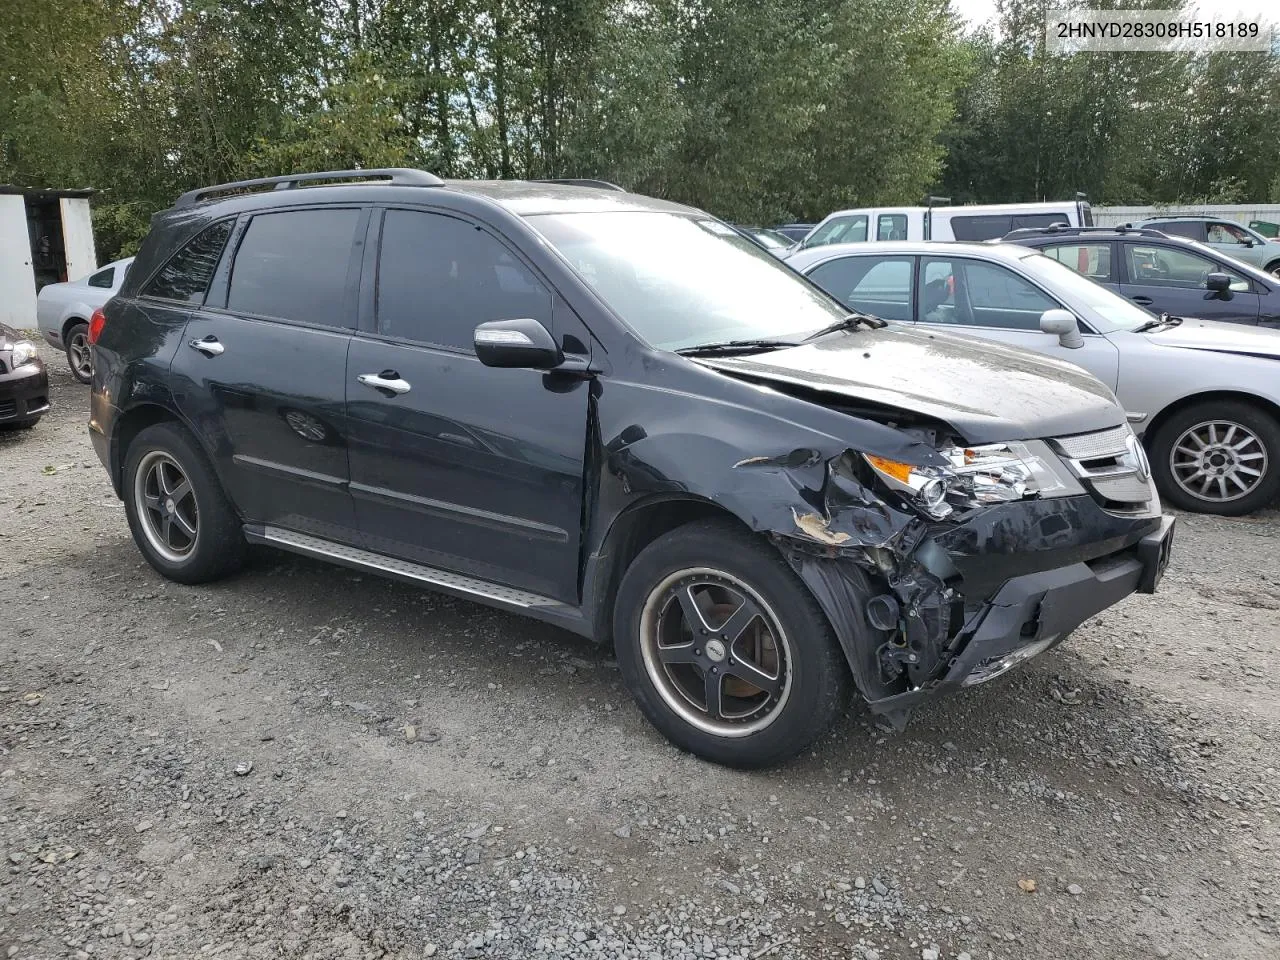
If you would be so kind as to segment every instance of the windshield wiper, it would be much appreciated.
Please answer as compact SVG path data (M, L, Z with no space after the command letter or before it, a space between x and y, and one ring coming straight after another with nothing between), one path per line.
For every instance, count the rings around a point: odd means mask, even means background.
M774 339L742 339L719 342L712 342L681 348L673 351L678 354L684 356L696 355L706 353L742 353L796 347L798 343L793 341Z
M854 312L822 328L805 338L805 342L812 341L828 334L844 330L854 329L859 326L864 325L871 329L879 329L888 325L886 320L859 312Z
M1163 313L1158 317L1146 322L1134 329L1134 332L1147 332L1165 327L1175 327L1182 322L1182 318L1170 316L1168 313Z

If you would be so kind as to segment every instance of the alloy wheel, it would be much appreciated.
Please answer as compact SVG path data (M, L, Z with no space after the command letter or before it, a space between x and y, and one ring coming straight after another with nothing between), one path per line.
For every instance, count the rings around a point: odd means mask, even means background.
M68 342L68 356L74 372L81 378L86 380L91 379L93 374L91 347L84 332L77 332L71 336Z
M158 554L171 563L181 563L194 551L199 535L199 513L192 486L185 472L175 459L163 451L151 451L141 460L135 473L134 492L134 507L148 542Z
M648 676L667 706L696 728L718 736L739 737L755 734L769 725L780 713L790 694L793 679L791 645L774 611L750 586L723 571L695 567L670 574L650 592L640 613L641 653Z
M1259 437L1247 427L1231 421L1215 420L1198 423L1184 431L1176 440L1170 452L1170 467L1174 480L1187 494L1200 500L1221 503L1237 500L1251 493L1263 480L1267 473L1269 462L1268 450Z

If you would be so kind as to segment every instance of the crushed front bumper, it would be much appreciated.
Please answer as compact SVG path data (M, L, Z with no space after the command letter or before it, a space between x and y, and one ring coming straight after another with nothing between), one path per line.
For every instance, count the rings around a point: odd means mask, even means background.
M877 712L890 713L911 708L923 700L990 680L1039 653L1052 648L1086 620L1135 592L1154 593L1169 561L1175 524L1173 516L1164 516L1158 528L1124 550L1097 559L1011 578L984 604L968 618L960 634L968 636L940 679L926 686L872 703Z

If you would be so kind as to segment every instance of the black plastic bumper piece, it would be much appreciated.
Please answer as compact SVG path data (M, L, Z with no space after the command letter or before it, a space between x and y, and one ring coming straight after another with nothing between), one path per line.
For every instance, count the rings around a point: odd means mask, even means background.
M50 409L48 376L43 363L38 361L23 366L10 373L0 373L0 423L23 422L37 419Z
M986 604L970 615L962 631L969 636L941 678L916 690L870 702L871 709L879 714L906 711L924 701L997 676L1017 663L1056 645L1083 622L1134 592L1154 592L1169 560L1175 518L1165 516L1158 528L1129 549L1089 562L1083 562L1009 579Z

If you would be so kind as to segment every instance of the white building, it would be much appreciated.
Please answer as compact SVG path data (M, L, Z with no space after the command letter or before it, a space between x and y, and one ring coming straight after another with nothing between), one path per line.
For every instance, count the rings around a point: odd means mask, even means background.
M0 184L0 322L20 329L31 329L36 327L36 293L45 284L79 279L95 270L97 265L88 197L94 192L88 189L60 190L27 189Z

